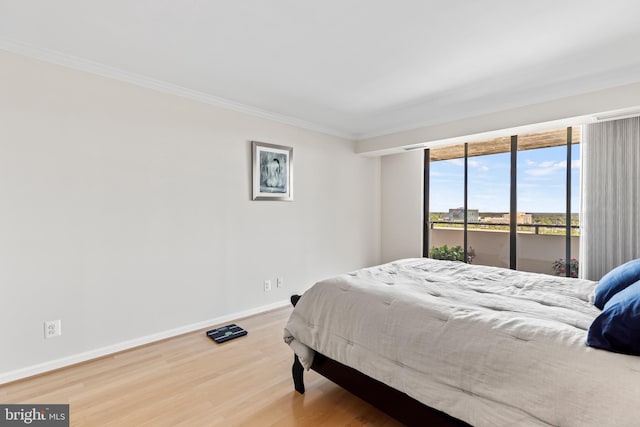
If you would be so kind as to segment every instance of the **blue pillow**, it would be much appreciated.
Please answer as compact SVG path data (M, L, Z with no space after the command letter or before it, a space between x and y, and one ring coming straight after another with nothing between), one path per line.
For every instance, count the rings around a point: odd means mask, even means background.
M602 277L595 289L595 296L594 305L602 310L605 305L614 295L640 279L640 259L636 259L627 262L615 268Z
M640 355L640 281L637 281L616 294L608 301L600 315L594 320L589 329L586 344L592 347L599 348L620 353Z

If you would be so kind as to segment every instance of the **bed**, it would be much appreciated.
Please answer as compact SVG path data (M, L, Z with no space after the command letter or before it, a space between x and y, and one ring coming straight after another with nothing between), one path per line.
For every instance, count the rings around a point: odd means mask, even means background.
M293 371L295 388L304 393L303 369L314 369L409 425L538 426L638 426L640 421L640 357L615 353L585 346L588 328L601 311L592 304L596 282L461 263L418 258L401 260L344 274L316 283L300 299L294 298L295 307L284 330L285 340L295 352Z

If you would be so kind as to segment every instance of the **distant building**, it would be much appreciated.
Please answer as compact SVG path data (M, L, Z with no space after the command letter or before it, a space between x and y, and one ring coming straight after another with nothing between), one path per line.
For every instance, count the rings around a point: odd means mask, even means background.
M517 213L517 222L520 224L531 224L533 223L533 219L532 214L521 213Z
M501 217L483 217L481 221L485 223L498 224L510 224L510 214L507 213L502 215ZM533 222L532 214L523 213L523 212L517 213L517 224L532 224Z
M444 217L444 221L464 221L464 207L453 209L449 209L448 215ZM479 211L476 209L468 209L467 220L469 222L479 222Z

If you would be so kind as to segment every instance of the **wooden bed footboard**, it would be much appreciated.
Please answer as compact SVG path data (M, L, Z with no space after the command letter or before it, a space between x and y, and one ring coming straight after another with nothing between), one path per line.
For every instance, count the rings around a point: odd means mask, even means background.
M470 425L433 408L427 406L404 393L366 375L355 369L347 366L316 352L311 368L323 376L406 425L411 426L460 427ZM292 373L295 390L301 394L305 392L303 376L304 368L295 354L292 369ZM292 306L296 305L301 296L295 295L291 297Z

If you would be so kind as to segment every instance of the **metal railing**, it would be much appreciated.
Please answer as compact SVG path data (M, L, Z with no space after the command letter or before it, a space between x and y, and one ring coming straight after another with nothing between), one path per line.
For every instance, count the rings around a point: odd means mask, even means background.
M566 225L556 224L536 224L520 223L515 225L520 229L521 227L534 228L534 234L540 234L540 228L562 229L566 229ZM475 226L473 227L469 227L475 230L489 229L489 227L503 227L504 231L508 231L510 225L508 224L495 223L479 222L467 222L468 226ZM453 225L459 225L464 226L464 221L429 221L430 228L434 230L434 225L440 224ZM580 226L578 225L570 225L571 230L579 230ZM463 227L449 227L453 229L459 229Z

